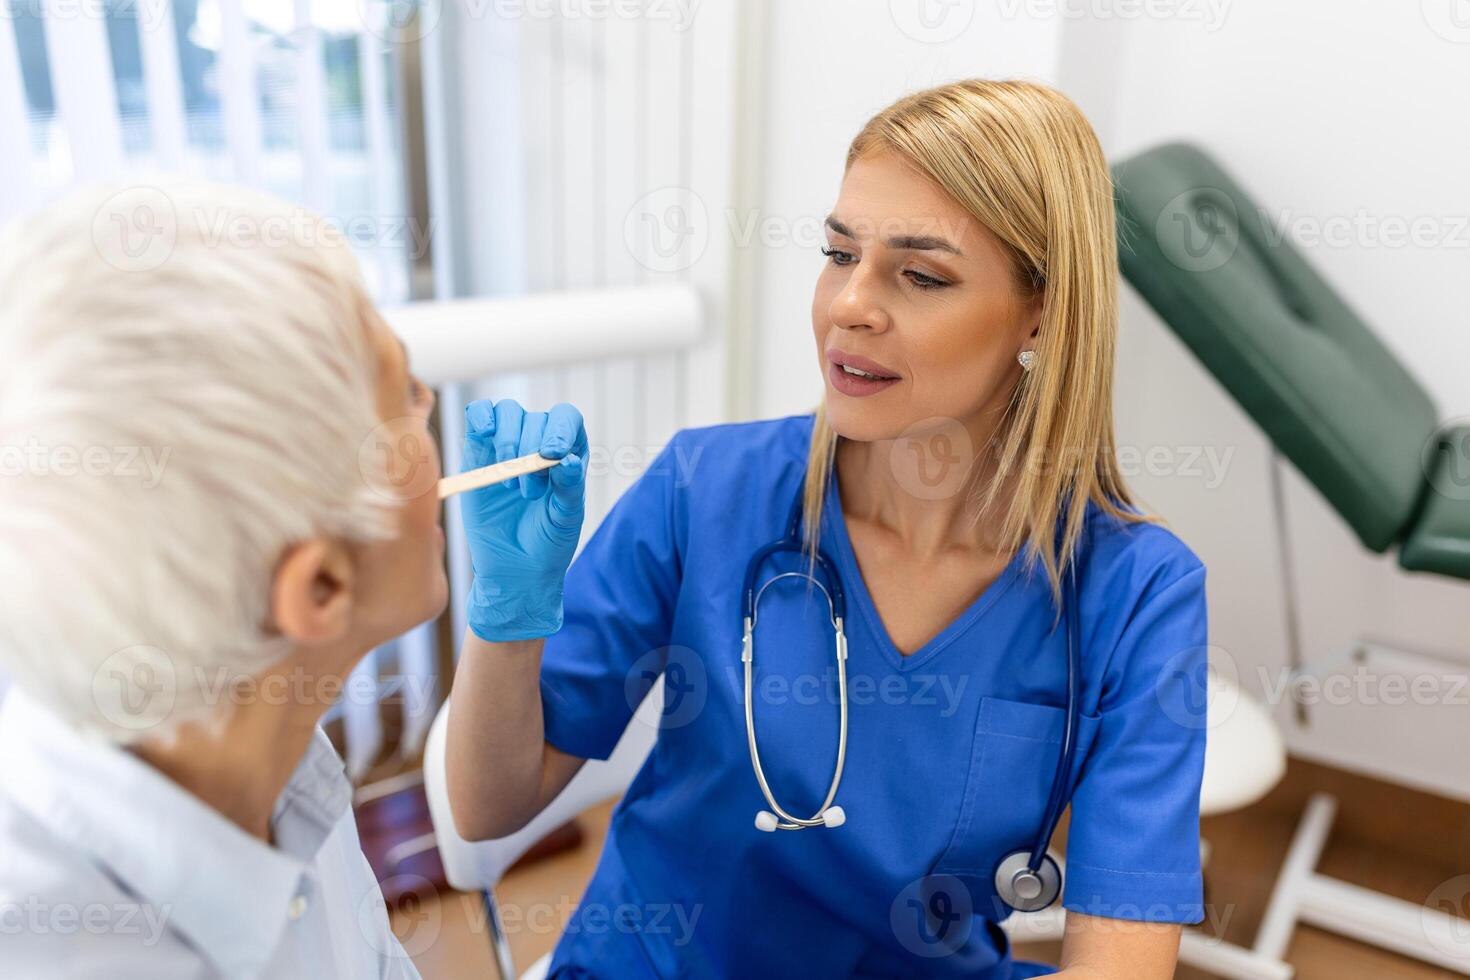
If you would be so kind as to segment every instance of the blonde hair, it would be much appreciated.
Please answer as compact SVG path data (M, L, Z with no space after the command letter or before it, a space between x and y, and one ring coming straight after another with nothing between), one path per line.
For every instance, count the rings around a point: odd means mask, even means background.
M979 513L992 509L1007 478L1016 475L1016 492L1005 504L1000 527L1002 546L1010 553L1025 545L1030 568L1040 559L1056 597L1080 536L1089 500L1123 520L1152 522L1156 519L1126 508L1133 506L1115 457L1112 406L1112 382L1117 323L1117 251L1112 181L1097 136L1077 106L1059 91L1029 81L970 79L910 94L872 117L849 145L845 168L870 152L894 151L924 173L999 239L1013 259L1017 291L1024 300L1044 294L1034 369L1021 377L996 437L1000 447L996 473L984 495ZM838 439L819 405L813 426L803 503L807 550L816 553L820 517ZM1054 531L1065 507L1065 522L1059 542Z

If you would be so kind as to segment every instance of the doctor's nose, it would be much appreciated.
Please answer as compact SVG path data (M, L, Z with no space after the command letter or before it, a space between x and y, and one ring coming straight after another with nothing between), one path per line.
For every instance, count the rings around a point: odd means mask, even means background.
M871 280L872 273L859 269L855 269L830 304L828 312L832 326L847 330L883 333L891 327L892 321L880 299L878 285Z

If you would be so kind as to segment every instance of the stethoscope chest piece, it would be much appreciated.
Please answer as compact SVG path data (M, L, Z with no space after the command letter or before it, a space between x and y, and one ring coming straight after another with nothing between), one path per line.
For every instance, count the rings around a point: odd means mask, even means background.
M1035 912L1050 906L1060 894L1062 879L1060 868L1049 854L1044 855L1034 870L1030 866L1031 854L1030 850L1017 850L1006 856L996 868L993 885L1002 902L1019 912Z

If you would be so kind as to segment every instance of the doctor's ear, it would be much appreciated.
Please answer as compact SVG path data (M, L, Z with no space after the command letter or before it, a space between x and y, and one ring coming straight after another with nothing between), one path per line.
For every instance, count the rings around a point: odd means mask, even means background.
M1025 304L1023 322L1027 331L1028 341L1028 346L1033 345L1039 335L1044 307L1045 291L1037 291Z
M326 539L316 539L294 545L287 551L278 565L271 586L270 614L276 630L285 637L301 645L321 645L341 639L350 627L353 601L354 565L351 555L340 543Z

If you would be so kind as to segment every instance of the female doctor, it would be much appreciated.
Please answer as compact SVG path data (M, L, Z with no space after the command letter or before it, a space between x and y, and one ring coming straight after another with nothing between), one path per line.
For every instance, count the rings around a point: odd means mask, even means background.
M812 303L815 364L825 381L824 405L813 415L679 432L595 532L562 581L580 532L586 435L574 408L532 414L511 401L467 406L467 465L538 451L567 460L546 474L467 495L463 515L476 574L449 724L448 776L455 821L466 838L496 838L520 828L561 791L586 759L608 757L655 678L665 676L657 744L616 810L598 867L552 958L552 977L1031 977L1053 969L1013 960L999 920L1058 898L1068 912L1059 976L1139 980L1172 976L1181 924L1202 919L1197 815L1205 726L1179 679L1203 668L1206 642L1204 567L1183 543L1133 507L1115 461L1111 415L1117 272L1111 179L1094 133L1075 105L1055 90L1027 82L970 80L910 95L873 117L851 143ZM1071 802L1065 869L1044 854L1059 810Z

